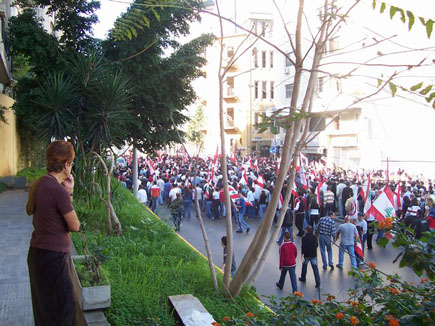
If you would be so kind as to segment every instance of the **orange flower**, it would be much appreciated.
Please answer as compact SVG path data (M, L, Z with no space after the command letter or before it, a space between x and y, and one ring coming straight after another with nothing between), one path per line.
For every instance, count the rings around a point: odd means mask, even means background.
M325 300L330 301L331 301L336 299L336 297L332 295L328 295L327 299Z
M340 312L336 314L335 317L337 319L343 319L344 318L344 314Z
M298 296L302 298L303 296L302 292L299 292L297 291L293 293L294 296Z
M369 266L373 269L377 268L376 267L376 265L372 260L369 264Z
M359 321L357 317L353 316L352 317L351 315L350 320L351 325L355 326L358 325Z
M390 287L389 286L388 291L397 295L401 292L399 290L395 288Z
M353 301L352 303L351 301L352 306L355 306L353 307L358 306L358 302Z
M399 321L396 319L393 319L389 320L388 326L399 326Z
M390 315L385 316L385 320L389 321L390 320L394 319L393 315L390 314Z
M255 315L251 312L248 312L246 315L248 316L246 317L253 318L254 316Z
M323 302L320 300L313 299L310 301L314 304L320 304Z
M380 221L378 225L378 229L383 229L384 227L384 221Z
M387 231L385 234L385 237L390 240L391 239L393 238L393 234L392 236L391 232Z
M428 278L424 278L422 279L421 279L420 283L423 284L429 281L429 279Z
M393 220L391 217L387 217L386 219L385 217L384 224L385 228L389 228L388 229L392 228L392 224Z
M231 317L227 316L224 316L222 320L224 321L222 322L227 322L231 320Z

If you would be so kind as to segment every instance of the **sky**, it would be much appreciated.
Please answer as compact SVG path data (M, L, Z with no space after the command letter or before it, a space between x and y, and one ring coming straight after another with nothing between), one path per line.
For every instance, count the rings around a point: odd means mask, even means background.
M101 8L96 13L99 19L99 23L95 25L94 30L94 36L98 38L104 39L106 37L106 33L112 28L115 21L118 16L122 13L126 11L132 1L130 0L100 0L101 4Z

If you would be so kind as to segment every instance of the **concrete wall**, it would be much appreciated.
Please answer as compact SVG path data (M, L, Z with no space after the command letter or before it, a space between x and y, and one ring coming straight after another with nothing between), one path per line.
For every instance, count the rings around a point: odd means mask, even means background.
M7 121L7 123L0 122L0 177L7 176L11 176L16 175L18 170L19 154L19 136L16 127L16 118L13 111L10 109L15 101L4 94L0 94L0 105L4 107L9 108L4 115Z

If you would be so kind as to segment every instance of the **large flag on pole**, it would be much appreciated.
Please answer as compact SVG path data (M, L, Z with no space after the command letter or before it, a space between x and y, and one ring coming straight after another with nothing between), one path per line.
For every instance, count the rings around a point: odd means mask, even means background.
M263 175L260 174L256 181L256 184L260 186L262 188L264 188L264 180Z
M394 204L393 194L391 188L387 185L372 204L369 213L373 215L378 221L383 221L387 217L395 217L395 213Z

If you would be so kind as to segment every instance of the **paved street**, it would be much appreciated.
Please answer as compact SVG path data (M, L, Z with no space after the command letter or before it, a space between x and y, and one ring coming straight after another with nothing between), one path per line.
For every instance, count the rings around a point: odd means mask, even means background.
M9 326L29 326L34 325L33 320L28 272L26 259L32 230L31 219L25 212L25 205L28 193L22 190L0 192L0 302L0 325Z
M288 275L285 281L284 289L280 290L274 285L279 279L280 274L279 267L279 247L276 243L274 248L270 253L264 268L255 285L258 292L261 296L275 296L279 297L289 295L291 291L291 285ZM345 256L343 271L336 268L332 271L322 269L321 255L319 250L318 255L319 271L321 279L320 297L324 298L323 294L331 294L337 296L337 298L344 298L348 289L354 287L354 280L346 274L350 269L350 260L348 256ZM366 262L374 261L379 269L387 273L398 273L404 278L409 281L419 281L410 268L399 268L399 263L393 264L392 263L398 251L390 246L386 248L381 248L375 243L372 251L366 251ZM203 218L212 250L213 259L216 265L221 266L223 262L222 248L220 244L220 239L225 233L225 219L211 221L207 218ZM205 248L199 226L199 222L195 217L194 209L192 207L192 216L191 220L183 219L179 234L182 236L205 255ZM235 233L237 227L233 224L236 260L237 266L240 262L244 254L249 246L259 224L258 220L252 220L246 219L247 223L251 226L251 230L249 234L243 233L244 234ZM315 287L314 275L310 266L308 266L307 279L307 283L302 283L298 281L298 290L303 292L306 299L319 298L319 291ZM298 255L296 272L299 279L301 270L300 250L301 238L297 237L296 242L298 249ZM169 220L169 211L163 206L159 206L160 210L158 214L165 220ZM338 263L338 248L333 246L333 253L334 265ZM264 303L269 301L265 298L263 298Z

